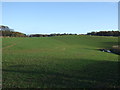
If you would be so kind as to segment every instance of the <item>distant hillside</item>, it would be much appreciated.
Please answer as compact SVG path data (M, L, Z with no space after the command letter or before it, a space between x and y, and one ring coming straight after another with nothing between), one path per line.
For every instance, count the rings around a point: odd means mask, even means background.
M9 37L25 37L26 35L26 34L19 32L14 31L14 30L9 28L8 26L0 25L0 36Z

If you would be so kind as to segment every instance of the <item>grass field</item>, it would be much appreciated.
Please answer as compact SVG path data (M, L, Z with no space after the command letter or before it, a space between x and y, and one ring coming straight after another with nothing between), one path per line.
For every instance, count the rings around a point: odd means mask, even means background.
M119 38L115 37L95 36L58 36L56 37L41 37L27 38L29 37L23 38L3 38L2 48L3 52L2 60L3 78L3 88L81 88L102 87L109 87L113 88L118 87L120 86L119 80L118 67L119 62L118 61L118 55L116 54L104 52L99 51L98 49L103 48L108 48L113 46L111 45L116 45Z

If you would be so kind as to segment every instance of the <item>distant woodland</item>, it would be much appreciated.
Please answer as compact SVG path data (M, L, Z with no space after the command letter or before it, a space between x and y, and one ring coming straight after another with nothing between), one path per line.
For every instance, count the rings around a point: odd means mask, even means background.
M55 34L57 33L51 34L33 34L27 35L23 33L15 31L13 30L15 29L10 29L8 26L0 25L0 36L7 37L47 37L56 36L69 35L77 35L77 34L73 34L69 33L70 34L66 33L60 34L59 33ZM85 34L79 34L80 35L89 35L102 36L120 36L120 31L100 31L98 32L92 32Z
M11 30L8 26L4 26L2 24L0 27L0 36L7 37L25 37L27 35L25 34L20 32L14 31L12 28Z
M87 35L91 35L102 36L120 36L120 31L98 31L100 32L95 32L87 33Z

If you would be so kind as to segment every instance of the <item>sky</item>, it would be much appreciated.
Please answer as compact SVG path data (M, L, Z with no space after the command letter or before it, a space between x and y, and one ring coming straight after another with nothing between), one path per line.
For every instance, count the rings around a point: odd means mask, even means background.
M60 33L70 33L85 34L92 31L114 30L118 30L118 3L116 2L3 2L2 5L2 25L4 25L8 26L16 31L22 32L28 34L34 34L38 33L41 34Z

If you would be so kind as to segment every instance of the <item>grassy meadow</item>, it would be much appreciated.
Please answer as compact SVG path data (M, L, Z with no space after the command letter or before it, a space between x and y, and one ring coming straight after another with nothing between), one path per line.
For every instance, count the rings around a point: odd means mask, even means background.
M2 75L3 80L2 82L3 88L78 88L107 87L113 88L118 87L120 86L118 79L119 79L118 68L118 55L116 54L104 52L99 51L98 49L105 48L109 48L118 43L118 39L117 37L97 36L84 36L86 35L76 36L72 35L71 36L67 36L45 37L20 37L6 38L2 38L2 69L3 77Z

